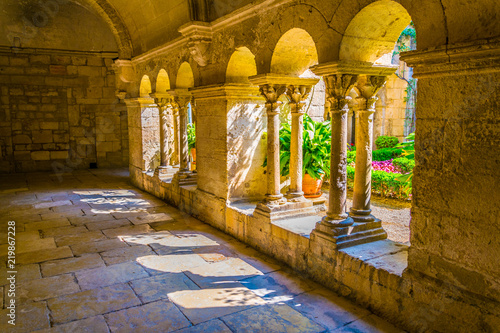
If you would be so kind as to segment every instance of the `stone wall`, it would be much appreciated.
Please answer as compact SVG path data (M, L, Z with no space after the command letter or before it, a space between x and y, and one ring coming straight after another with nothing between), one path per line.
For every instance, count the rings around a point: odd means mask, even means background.
M127 114L125 105L119 103L115 96L115 77L112 68L114 54L89 53L78 52L50 53L39 50L24 50L15 54L8 49L1 49L0 54L0 172L23 172L47 170L58 172L89 168L92 163L97 163L97 167L115 167L128 165L128 147Z
M376 105L376 112L374 116L374 140L379 136L384 135L397 137L401 143L404 138L404 129L405 121L406 103L405 99L406 95L407 82L399 78L395 75L391 75L388 79L385 85L378 94L379 99Z

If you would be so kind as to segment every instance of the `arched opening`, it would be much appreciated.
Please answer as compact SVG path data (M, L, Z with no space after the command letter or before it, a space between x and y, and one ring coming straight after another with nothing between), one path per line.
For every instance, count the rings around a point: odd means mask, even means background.
M176 88L179 89L187 89L193 87L194 87L194 77L192 69L189 63L185 62L183 62L180 66L177 74L176 83Z
M170 82L169 77L167 73L164 69L161 69L158 74L156 82L156 92L159 93L164 93L169 90L170 90Z
M245 47L240 47L235 50L230 59L227 67L226 74L226 83L238 83L249 84L248 76L252 76L257 74L257 69L255 59L255 57L249 49Z
M407 183L400 177L411 171L414 162L412 158L406 158L404 148L399 146L408 134L408 128L414 128L406 123L408 117L413 118L408 113L409 103L414 103L416 83L411 76L412 70L399 60L399 52L415 48L415 31L409 14L403 6L393 1L384 1L380 0L365 7L352 19L345 31L340 47L339 57L341 62L364 62L376 65L397 67L396 72L388 77L386 83L377 93L376 111L373 116L373 129L371 179L371 190L375 195L371 197L373 215L377 218L381 218L389 239L405 243L409 242L410 203L399 200L391 200L386 197L410 200L411 183ZM348 117L348 140L353 146L347 156L348 168L348 185L353 186L356 149L355 138L359 129L355 123L355 113L349 112ZM359 98L359 92L353 89L350 94L354 106ZM413 33L412 39L407 37Z
M150 97L150 94L152 91L151 81L147 75L144 75L141 80L140 87L139 91L140 97Z
M307 69L318 63L318 57L315 43L314 41L307 31L299 28L293 28L285 33L279 40L274 50L271 61L271 72L278 74L291 75L304 77L304 73L307 71L306 76L314 75Z
M348 60L361 61L375 63L387 63L387 55L392 53L395 44L401 33L411 22L411 17L403 6L393 1L377 1L367 6L360 11L349 24L345 32L341 43L339 56L341 60Z

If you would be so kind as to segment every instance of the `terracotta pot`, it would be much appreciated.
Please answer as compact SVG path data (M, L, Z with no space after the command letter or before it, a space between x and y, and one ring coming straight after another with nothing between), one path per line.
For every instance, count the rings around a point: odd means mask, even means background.
M197 170L196 169L196 148L191 148L190 152L191 154L192 159L191 166L191 171Z
M321 188L323 180L323 176L322 174L320 179L315 179L308 174L305 174L302 181L302 189L306 198L315 198L321 196L322 194Z

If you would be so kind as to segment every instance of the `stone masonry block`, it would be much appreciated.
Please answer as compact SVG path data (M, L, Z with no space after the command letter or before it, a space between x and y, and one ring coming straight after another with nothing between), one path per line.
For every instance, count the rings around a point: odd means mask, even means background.
M32 65L35 64L41 64L48 65L51 63L51 59L49 55L30 55L30 62Z
M13 137L13 143L16 144L31 144L32 142L31 138L27 135L17 135Z
M40 125L40 129L45 130L55 130L59 129L59 123L57 122L41 122Z
M35 151L31 153L31 158L34 160L50 160L50 152L48 151Z
M42 130L38 131L33 131L33 143L49 143L53 142L53 138L52 131L48 130Z
M29 64L29 58L25 56L19 56L17 57L11 57L10 61L10 65L13 66L28 66Z
M51 151L50 154L51 159L67 159L69 155L68 152L69 151Z

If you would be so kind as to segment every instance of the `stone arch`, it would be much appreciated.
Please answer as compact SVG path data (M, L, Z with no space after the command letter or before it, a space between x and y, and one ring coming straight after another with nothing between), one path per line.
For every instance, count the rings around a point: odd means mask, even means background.
M185 89L189 88L194 87L194 75L191 66L188 62L183 62L180 66L177 73L176 82L176 88L179 89Z
M168 75L165 69L161 69L158 74L157 76L156 83L156 88L155 92L160 93L164 93L169 90L170 90L170 80Z
M150 93L152 92L152 88L151 83L149 76L145 75L144 75L141 80L139 92L140 93L140 97L150 97Z
M315 42L308 32L300 28L292 28L282 35L275 47L271 60L271 65L270 69L272 73L288 75L301 76L312 66L318 63L318 56Z
M373 4L378 3L389 6L398 5L404 7L411 17L417 32L417 46L419 50L422 50L447 44L448 33L447 20L442 4L439 0L420 0L417 6L413 0L362 0L358 5L354 5L350 2L341 2L339 6L329 18L330 25L334 31L339 32L341 38L342 38L351 22L362 10ZM335 61L339 59L338 52L324 60Z
M369 62L373 63L386 54L392 52L400 34L411 21L411 17L403 6L393 1L379 0L363 8L351 21L346 29L340 45L340 51L339 56L340 60L349 60Z
M257 75L257 67L254 54L246 47L238 47L234 52L229 60L226 72L226 83L249 83L248 78L250 76Z
M87 4L91 6L103 19L107 23L115 37L118 46L119 52L119 57L122 59L131 59L133 54L133 47L131 37L127 28L117 11L107 0L84 0Z

